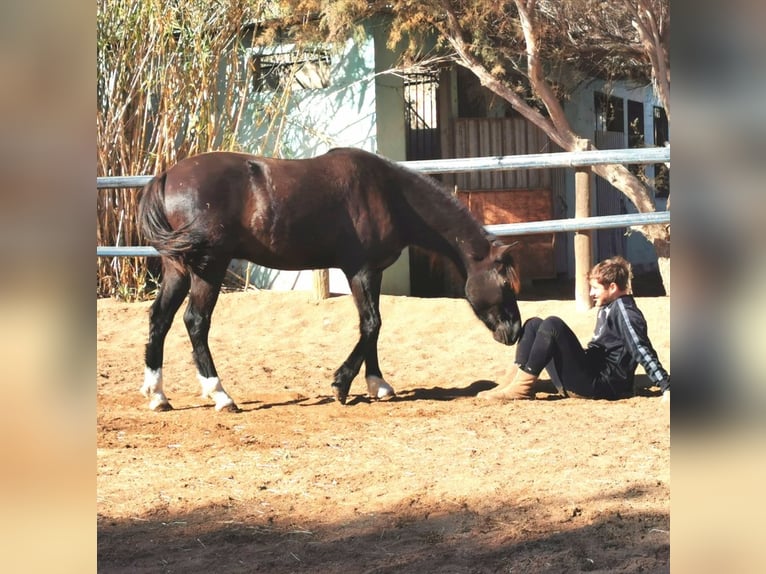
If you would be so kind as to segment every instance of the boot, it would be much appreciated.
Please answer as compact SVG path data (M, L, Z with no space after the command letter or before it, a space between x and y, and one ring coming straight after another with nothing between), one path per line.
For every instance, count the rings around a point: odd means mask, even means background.
M488 400L494 400L497 395L501 393L511 385L518 370L518 364L514 363L503 376L503 380L495 387L486 391L483 391L477 394L477 397Z
M535 400L535 394L533 387L538 378L538 376L519 369L510 385L500 390L491 397L494 400Z

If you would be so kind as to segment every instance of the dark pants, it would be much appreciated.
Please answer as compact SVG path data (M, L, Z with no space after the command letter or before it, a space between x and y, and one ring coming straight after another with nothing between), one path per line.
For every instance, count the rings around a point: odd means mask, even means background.
M544 319L537 317L531 318L524 323L522 335L517 345L515 362L525 371L538 376L545 368L559 392L566 396L568 391L583 397L595 397L594 381L597 375L589 367L585 352L577 337L563 320L555 316L551 316Z

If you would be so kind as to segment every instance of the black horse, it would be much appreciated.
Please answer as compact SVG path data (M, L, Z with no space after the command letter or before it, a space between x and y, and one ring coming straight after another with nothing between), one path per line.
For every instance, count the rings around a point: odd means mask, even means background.
M508 247L492 239L459 201L433 179L366 151L343 148L310 159L290 160L260 157L241 153L213 152L186 158L151 180L143 190L138 212L143 235L162 255L162 282L150 312L149 337L145 354L145 380L141 390L154 410L172 409L162 387L163 346L174 316L188 292L189 300L184 316L204 397L214 400L216 409L239 410L221 384L207 343L211 317L228 265L233 258L244 259L272 268L287 270L338 268L346 274L360 317L360 338L345 362L335 371L332 389L337 400L344 404L352 382L364 361L369 394L380 399L395 392L384 380L378 362L377 345L381 322L379 306L382 273L409 244L449 256L466 279L465 294L474 311L502 344L513 345L520 335L521 319L516 299L520 283Z

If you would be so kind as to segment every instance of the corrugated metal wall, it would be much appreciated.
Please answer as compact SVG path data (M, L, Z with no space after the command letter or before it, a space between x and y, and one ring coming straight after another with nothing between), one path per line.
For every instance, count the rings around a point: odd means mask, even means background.
M565 169L531 169L492 172L478 171L454 174L441 174L437 177L449 187L456 189L460 198L484 224L507 222L542 220L567 217ZM509 156L561 151L541 129L522 118L503 118L459 118L451 120L441 142L441 158ZM522 241L515 256L525 280L551 278L567 270L569 237L564 233L548 233L514 238ZM429 113L436 101L430 78L413 78L408 86L408 96L428 103L408 101L408 160L432 153L433 134L436 123ZM444 269L430 256L411 249L412 294L422 296L461 294L462 285L448 268Z
M566 217L567 206L566 202L565 169L530 169L492 172L474 172L444 175L443 180L449 185L456 186L471 210L486 224L496 223L498 213L505 222L543 220ZM484 157L556 152L560 150L541 129L522 118L458 118L454 123L451 157ZM567 233L522 236L523 245L517 258L526 270L526 278L551 278L567 270Z
M453 139L449 150L444 150L443 157L478 157L516 155L551 152L551 142L543 131L522 118L459 118L454 120ZM449 185L456 186L461 190L522 189L551 188L551 170L536 169L495 172L473 172L457 174L444 174L443 181Z
M625 198L623 194L601 177L595 176L596 202L596 211L593 215L615 215L627 213L625 206ZM596 231L594 235L596 242L596 260L599 261L615 255L626 255L627 247L627 239L623 229L607 229ZM625 145L625 134L621 132L604 132L596 131L595 136L595 144L598 149L623 149Z

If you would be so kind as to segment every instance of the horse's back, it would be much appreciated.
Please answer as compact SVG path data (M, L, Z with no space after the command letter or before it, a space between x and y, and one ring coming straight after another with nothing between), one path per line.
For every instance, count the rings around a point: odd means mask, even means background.
M181 160L166 172L164 199L167 218L174 230L186 228L201 240L200 249L224 258L243 258L274 268L295 269L334 267L353 269L364 259L379 264L401 250L401 239L391 217L388 190L396 187L397 170L386 160L372 153L353 148L337 148L317 157L306 159L271 158L236 152L209 152Z
M238 182L242 179L247 177L248 162L261 159L256 156L244 153L216 151L204 153L188 157L179 161L166 171L166 189L181 188L188 190L195 188L199 189L211 185L219 186Z
M175 187L183 191L190 191L193 187L202 192L209 188L215 189L218 194L235 189L241 189L244 183L248 183L255 178L256 182L265 187L277 181L281 184L273 190L276 194L297 191L304 193L312 189L325 193L357 183L360 177L368 178L377 176L389 161L377 155L357 148L333 148L324 154L312 158L298 159L289 159L260 156L241 152L215 151L200 154L183 159L167 170L167 188Z
M210 152L183 159L166 171L164 194L168 219L175 228L192 224L203 225L211 229L211 233L215 232L214 227L227 228L239 221L248 207L252 176L248 163L257 158L248 154L232 152Z

